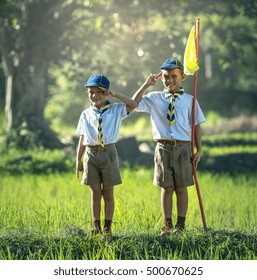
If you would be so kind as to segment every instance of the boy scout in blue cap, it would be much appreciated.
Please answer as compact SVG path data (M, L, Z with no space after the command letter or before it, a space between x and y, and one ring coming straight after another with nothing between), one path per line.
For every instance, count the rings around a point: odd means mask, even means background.
M161 204L164 221L164 226L161 231L161 235L166 235L171 232L176 233L180 233L184 230L188 204L188 199L187 186L194 185L192 166L190 154L191 128L192 123L191 121L193 96L185 93L181 83L185 80L182 63L176 59L170 58L165 61L160 68L161 72L157 74L150 74L144 83L132 97L138 104L137 112L148 112L151 116L153 139L157 142L155 152L155 161L154 184L161 187ZM201 130L200 123L204 122L205 118L197 101L196 104L195 129L195 141L197 151L192 159L197 165L200 160L201 154ZM151 92L144 96L145 92L150 86L157 84L155 83L161 78L165 89L162 91ZM173 227L172 218L172 207L173 203L172 198L174 191L177 198L177 221L175 227Z
M117 150L115 144L118 139L118 134L122 119L127 117L129 112L136 108L136 102L125 96L109 90L110 83L107 77L101 74L95 74L90 77L85 85L91 105L83 111L80 117L77 128L77 132L80 136L78 146L76 160L76 174L78 179L80 170L83 174L81 184L90 186L91 192L91 206L93 222L93 226L92 235L103 234L104 237L111 238L111 226L114 210L114 197L113 192L114 186L122 183L120 174ZM101 229L100 212L101 214L101 199L103 198L105 205L105 219L103 231ZM111 103L106 99L109 95L117 98L124 103ZM84 154L84 162L81 161Z

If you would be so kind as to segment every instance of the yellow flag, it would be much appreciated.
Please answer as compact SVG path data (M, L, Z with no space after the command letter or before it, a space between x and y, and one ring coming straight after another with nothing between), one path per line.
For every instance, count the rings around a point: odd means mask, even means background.
M195 27L193 26L190 33L188 38L187 43L185 50L184 57L184 73L187 75L193 75L195 71L196 71L199 69L197 56L196 51L195 32Z

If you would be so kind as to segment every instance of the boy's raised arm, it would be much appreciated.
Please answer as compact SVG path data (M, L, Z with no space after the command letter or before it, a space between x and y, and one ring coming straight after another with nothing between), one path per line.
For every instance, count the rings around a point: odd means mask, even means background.
M133 96L132 99L136 101L137 105L139 103L143 96L145 92L150 86L155 85L157 81L161 78L162 74L162 72L157 73L159 74L150 74L147 78L145 82L143 84L137 91Z
M117 98L126 104L127 110L127 112L133 111L137 106L137 103L135 101L128 97L119 93L109 90L108 93L110 95Z

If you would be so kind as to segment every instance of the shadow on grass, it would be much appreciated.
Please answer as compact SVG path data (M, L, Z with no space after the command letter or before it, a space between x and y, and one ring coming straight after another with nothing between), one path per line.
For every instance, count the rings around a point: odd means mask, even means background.
M84 231L71 234L66 232L58 236L48 236L46 237L35 234L11 234L0 237L0 259L15 259L19 260L30 259L46 260L62 259L75 260L73 259L96 260L168 260L172 259L187 260L244 260L257 259L257 235L256 230L251 234L243 233L238 231L214 230L203 231L194 229L187 232L181 235L171 235L166 237L162 237L156 233L148 233L134 234L134 233L114 235L112 241L102 241L100 237L92 237Z
M257 158L257 154L249 153L237 153L233 154L230 154L222 156L209 156L205 155L201 157L201 161L198 166L198 171L206 172L204 171L215 173L233 175L243 174L246 175L255 175L256 173ZM133 160L127 161L122 165L126 166L139 169L141 167L149 168L153 168L154 164L154 159L153 155L149 154L140 154L139 156L134 158Z
M213 157L209 156L204 156L201 158L201 162L199 165L199 171L206 171L218 173L226 173L230 175L235 175L240 173L243 174L256 174L257 154L247 153L235 153L237 154L232 154L221 156L217 156Z
M256 173L257 154L253 153L243 153L236 153L217 156L202 155L201 160L198 169L200 171L206 171L216 173L221 173L230 175L243 174L251 175ZM153 168L154 164L154 151L156 143L152 141L137 142L134 137L129 137L118 142L117 147L119 152L121 165L136 168L144 167L149 168ZM225 139L219 140L219 138L216 142L203 140L203 146L215 147L244 146L257 146L257 140L231 139ZM142 152L139 148L143 143L147 148L148 152Z
M210 147L223 147L240 146L255 146L257 145L257 141L252 139L246 140L248 139L218 139L214 141L204 140L202 141L202 145Z

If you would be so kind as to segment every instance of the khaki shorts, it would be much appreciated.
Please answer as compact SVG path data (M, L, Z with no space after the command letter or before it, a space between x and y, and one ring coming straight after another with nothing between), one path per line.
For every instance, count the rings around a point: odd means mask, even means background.
M194 184L193 177L193 172L191 160L190 147L190 142L176 145L177 146L173 146L169 144L163 144L158 142L155 149L155 154L154 158L155 164L154 176L154 180L153 184L159 186L163 188L170 187L185 187L190 186Z
M113 186L113 185L117 185L122 183L119 169L119 160L117 150L115 144L104 145L106 146L103 149L100 145L96 146L86 146L84 157L84 169L81 184L84 185L96 185L101 184Z

